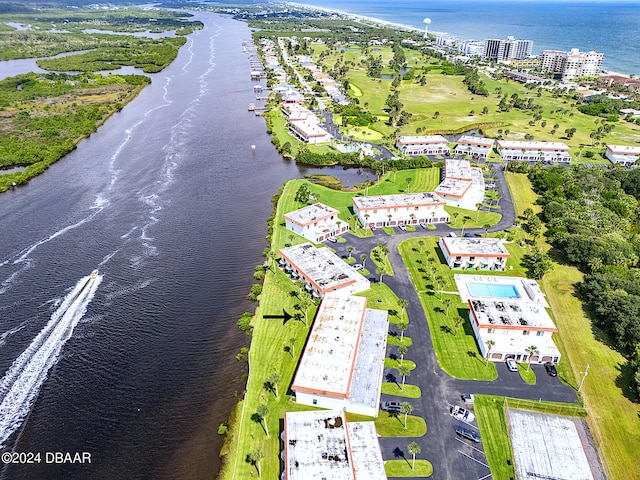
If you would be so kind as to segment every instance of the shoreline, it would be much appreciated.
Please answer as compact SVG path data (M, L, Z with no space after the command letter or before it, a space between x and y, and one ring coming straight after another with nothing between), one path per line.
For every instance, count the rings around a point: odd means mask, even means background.
M420 33L424 33L424 28L419 28L397 22L393 22L372 17L349 12L333 8L311 5L295 2L285 2L286 5L310 11L314 11L337 14L345 17L354 19L357 21L365 21L395 29ZM640 72L634 73L622 73L613 69L620 69L620 65L611 69L602 68L603 75L617 75L629 78L635 78L640 76ZM476 41L480 39L454 34L444 31L437 31L429 29L429 34L434 35L447 35L465 41ZM543 49L546 50L562 50L560 47L552 46ZM486 33L484 38L498 38L495 36L486 37ZM536 39L530 36L535 45ZM502 35L505 39L507 34ZM584 49L580 51L589 51ZM604 55L606 60L607 54ZM570 51L567 47L566 51Z

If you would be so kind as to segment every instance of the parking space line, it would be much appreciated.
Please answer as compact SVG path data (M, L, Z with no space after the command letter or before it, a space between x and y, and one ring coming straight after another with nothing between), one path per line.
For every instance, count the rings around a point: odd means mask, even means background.
M479 464L484 466L487 468L489 468L490 467L486 464L465 453L459 450L457 450L458 452L459 453L468 458L474 461Z
M486 459L486 456L483 450L478 449L472 445L456 437L454 439L465 445L480 453L482 453L485 457Z

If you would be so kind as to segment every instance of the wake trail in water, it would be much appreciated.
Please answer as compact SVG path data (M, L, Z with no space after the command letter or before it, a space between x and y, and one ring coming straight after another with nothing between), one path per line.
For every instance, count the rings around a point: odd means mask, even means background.
M102 280L102 275L94 277L89 276L83 277L67 295L55 312L51 315L51 319L27 348L13 363L0 382L0 450L4 447L7 440L20 426L29 413L42 385L46 379L50 368L56 364L63 347L67 340L71 337L73 330L85 313Z

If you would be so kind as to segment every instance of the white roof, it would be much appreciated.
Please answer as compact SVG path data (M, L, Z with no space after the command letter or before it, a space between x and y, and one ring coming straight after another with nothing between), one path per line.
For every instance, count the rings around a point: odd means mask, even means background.
M341 259L328 248L316 248L309 242L284 248L279 251L280 255L308 279L320 293L350 286L352 291L363 291L369 287L369 281L362 275Z
M458 141L458 145L472 145L489 148L492 148L496 140L483 137L464 135Z
M330 136L328 132L323 129L318 125L304 120L293 120L289 122L298 130L308 137L326 137Z
M468 180L461 180L449 178L445 178L439 185L436 189L435 192L440 195L445 196L449 195L455 197L462 197L472 185L472 182Z
M549 150L558 151L556 150L568 151L569 147L565 144L561 142L521 141L514 141L498 140L497 143L498 147L502 149L517 150L517 149L522 150L522 149L539 151Z
M607 149L611 151L613 154L622 155L640 155L640 146L634 146L624 145L626 146L618 145L607 145Z
M455 238L449 237L442 237L440 240L445 247L449 254L453 256L457 255L466 256L472 255L498 257L510 257L510 255L500 239L496 238L473 238L459 237Z
M544 307L527 299L515 298L516 299L496 298L472 298L468 300L472 313L480 327L485 328L504 328L516 330L533 330L558 331L554 323Z
M291 389L297 391L316 392L346 398L348 394L366 307L366 298L362 297L346 296L335 293L325 295L319 308L295 377Z
M398 194L379 196L371 196L353 197L352 200L355 206L359 209L392 208L397 207L406 207L444 204L444 202L437 194L430 192L423 192L412 194Z
M338 210L318 202L288 213L284 215L285 218L299 225L303 226L327 217L339 214Z
M285 412L284 419L285 479L290 480L386 480L384 465L375 428L374 422L361 422L347 423L343 412L336 410L321 410L317 411Z
M459 159L446 159L445 162L445 178L465 180L472 180L471 166L469 160Z
M447 139L441 135L429 135L425 136L400 136L397 141L398 144L406 145L421 144L436 144L447 143Z

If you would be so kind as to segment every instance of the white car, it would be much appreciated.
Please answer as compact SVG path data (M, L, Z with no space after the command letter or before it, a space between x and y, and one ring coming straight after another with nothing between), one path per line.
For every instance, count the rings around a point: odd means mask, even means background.
M508 358L506 361L506 363L508 370L512 372L516 372L518 371L518 367L516 361L512 358Z
M475 419L474 414L468 410L462 407L458 406L453 406L450 410L451 416L466 423L472 423Z

